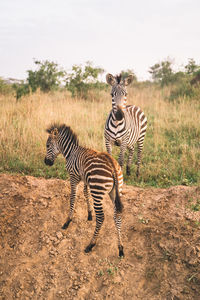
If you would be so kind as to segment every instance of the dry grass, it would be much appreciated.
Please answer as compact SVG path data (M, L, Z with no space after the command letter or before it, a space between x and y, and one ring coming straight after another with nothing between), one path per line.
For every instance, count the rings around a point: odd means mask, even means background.
M46 127L52 122L57 121L70 125L77 134L82 145L100 150L105 150L103 134L105 121L108 114L111 108L111 98L109 93L101 92L100 97L98 101L92 99L87 101L79 99L72 99L67 92L60 92L48 94L38 93L23 98L20 102L16 103L14 97L8 96L0 96L0 133L1 137L0 144L0 171L19 172L39 176L53 176L64 177L64 167L59 163L50 171L44 166L43 161L45 153L45 146L47 135L45 132ZM148 118L148 129L145 141L141 179L136 184L162 186L181 183L190 184L195 184L199 182L200 136L200 120L199 116L200 106L198 102L182 102L176 104L165 101L165 97L169 94L169 90L160 90L152 86L147 88L133 88L129 90L128 103L140 106L144 111ZM130 179L125 178L128 183L133 183L136 179L134 174ZM113 153L117 158L117 150ZM133 167L135 173L135 167Z

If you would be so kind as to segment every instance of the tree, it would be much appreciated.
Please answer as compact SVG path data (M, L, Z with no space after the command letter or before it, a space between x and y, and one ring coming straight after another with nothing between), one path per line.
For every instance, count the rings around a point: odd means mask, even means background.
M58 88L61 83L61 81L65 74L65 72L59 69L58 64L47 60L43 61L36 60L34 61L38 68L36 71L28 70L28 79L27 77L28 84L31 88L33 93L34 92L39 88L44 92L48 92L57 88Z
M29 70L27 71L28 75L28 77L25 82L24 82L20 84L14 84L13 87L15 89L16 93L16 98L17 100L21 98L21 97L30 93L31 92L36 92L36 91L39 87L41 91L46 92L57 89L60 85L65 73L63 70L59 69L58 64L47 60L43 61L35 60L34 62L37 66L37 70L35 71Z
M72 93L72 97L78 96L79 97L87 99L89 90L94 89L99 89L104 88L104 85L100 82L98 80L99 75L103 74L104 70L101 68L97 67L93 67L91 62L86 62L86 66L77 65L73 65L72 67L72 71L66 75L66 88Z
M122 79L124 79L130 75L131 74L132 74L134 79L132 80L137 81L137 77L134 72L133 70L129 69L125 70L123 70L121 71Z
M195 60L191 58L188 60L188 63L185 67L186 74L192 75L199 70L200 70L200 66L196 64Z
M16 100L18 101L21 97L26 95L30 93L30 87L28 83L22 82L24 83L18 84L13 84L13 87L16 93Z
M199 90L200 84L199 86L200 78L200 66L197 65L194 59L192 59L192 58L188 60L188 64L185 67L185 72L180 72L180 71L174 74L174 78L176 83L172 89L170 93L169 100L173 101L177 99L190 99L190 101L193 97L195 99L199 99L199 95L200 89Z
M174 78L174 73L172 69L172 62L169 60L165 60L167 61L162 61L161 63L157 63L151 67L150 68L149 72L152 76L152 79L157 82L161 83L161 86L167 85L172 82L173 82Z

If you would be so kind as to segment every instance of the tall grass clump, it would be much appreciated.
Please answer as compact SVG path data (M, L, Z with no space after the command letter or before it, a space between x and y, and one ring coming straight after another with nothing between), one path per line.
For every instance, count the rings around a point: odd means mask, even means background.
M46 151L46 140L47 136L45 130L50 123L56 121L69 125L77 134L81 144L101 151L105 151L103 134L105 121L111 108L111 97L108 92L101 90L99 94L99 99L93 98L91 92L90 99L86 100L71 97L68 91L44 93L40 92L23 97L17 104L13 95L0 95L0 172L19 173L28 175L49 177L66 178L65 165L62 158L58 158L54 166L50 168L45 166L43 162ZM128 104L134 104L141 107L148 119L147 133L145 138L140 179L135 178L136 152L132 169L132 173L130 177L125 176L125 182L132 185L164 187L179 184L200 184L200 120L199 116L200 106L198 100L187 101L181 100L177 103L169 102L165 100L170 94L169 88L161 89L153 85L130 87L128 98ZM119 149L114 147L113 155L118 158Z
M175 85L171 90L170 96L169 97L169 101L175 102L179 101L186 100L190 101L195 99L196 100L198 101L200 98L200 86L199 84L195 85L192 85L188 80L185 80Z

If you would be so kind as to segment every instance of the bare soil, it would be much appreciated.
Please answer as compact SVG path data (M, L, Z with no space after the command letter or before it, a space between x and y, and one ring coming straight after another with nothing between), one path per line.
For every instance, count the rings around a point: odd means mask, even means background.
M83 195L83 184L79 186L74 218L67 230L60 229L66 219L69 206L70 185L68 181L53 179L36 178L27 176L0 174L0 299L89 299L93 300L110 299L122 300L127 299L165 299L200 299L200 213L198 203L200 199L200 188L196 187L177 186L166 189L140 188L124 185L123 200L124 207L122 227L122 236L125 254L125 259L118 258L117 239L113 218L113 208L110 199L106 196L104 205L105 221L99 237L98 242L91 253L85 255L84 250L92 236L95 224L95 216L92 221L87 221L87 207Z

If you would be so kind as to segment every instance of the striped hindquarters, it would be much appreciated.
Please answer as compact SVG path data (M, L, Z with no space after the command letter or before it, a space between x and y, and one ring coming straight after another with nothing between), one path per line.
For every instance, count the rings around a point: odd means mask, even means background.
M116 183L119 189L119 193L121 193L123 182L123 176L119 164L108 154L103 152L99 153L88 149L86 156L84 160L84 177L86 183L89 184L91 190L98 200L98 198L102 198L102 194L103 195L111 190Z

